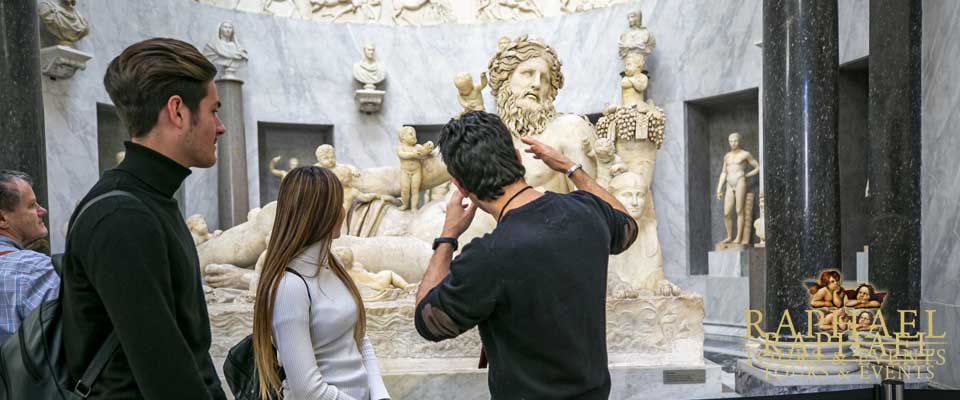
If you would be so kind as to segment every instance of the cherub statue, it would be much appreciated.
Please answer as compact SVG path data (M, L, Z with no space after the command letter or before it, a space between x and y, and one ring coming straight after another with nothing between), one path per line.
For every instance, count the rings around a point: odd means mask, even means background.
M458 102L465 109L461 114L472 111L485 111L484 100L483 102L482 91L487 85L487 80L486 73L481 73L479 85L474 85L470 73L461 73L455 78L454 83L458 91Z
M881 306L881 302L875 299L876 290L870 283L861 283L856 290L856 297L853 299L847 299L844 306L858 308L876 308Z
M613 137L608 137L604 138L598 138L594 143L592 150L592 156L597 160L597 183L605 188L609 188L609 184L613 176L618 172L625 172L626 167L619 155L616 154L615 141Z
M370 272L360 263L354 261L353 249L347 247L333 247L332 252L335 256L347 269L349 274L359 288L363 301L377 301L392 300L417 288L417 284L410 284L402 277L393 271L385 270L374 273Z
M57 39L59 45L70 46L84 37L89 33L89 23L75 8L77 0L61 0L61 5L57 5L50 1L43 1L38 8L38 14L47 31Z
M289 170L283 170L276 167L278 162L281 160L282 156L277 156L270 160L269 167L271 174L278 177L282 179L292 170L299 166L299 159L291 157L288 162Z
M847 300L847 296L841 284L842 284L840 273L835 270L826 270L821 273L818 280L809 290L811 295L810 302L810 306L814 308L833 307L842 307Z
M400 161L401 166L400 170L401 188L401 200L402 204L399 208L402 210L413 209L419 209L419 194L423 176L422 160L429 157L434 148L434 144L431 141L424 144L417 144L416 132L413 127L405 126L399 130L400 144L397 151Z
M217 230L212 233L209 232L207 223L201 214L196 214L191 216L186 220L186 224L196 245L199 245L207 241L212 238L219 236L222 232L221 230Z

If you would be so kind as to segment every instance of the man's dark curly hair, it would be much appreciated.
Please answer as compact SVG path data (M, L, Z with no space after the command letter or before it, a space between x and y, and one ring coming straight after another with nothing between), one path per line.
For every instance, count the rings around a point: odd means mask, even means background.
M479 111L466 113L457 119L453 119L443 127L438 143L442 157L451 176L458 181L463 189L475 195L480 201L492 201L503 195L503 187L522 179L525 173L525 168L517 158L511 135L506 127L497 115Z

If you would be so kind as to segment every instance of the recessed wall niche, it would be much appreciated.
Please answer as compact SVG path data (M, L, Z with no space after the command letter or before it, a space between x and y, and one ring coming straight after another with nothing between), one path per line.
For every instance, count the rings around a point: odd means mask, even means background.
M258 122L258 138L260 197L260 206L264 205L277 199L281 178L272 172L271 162L274 158L279 157L274 169L285 171L291 169L290 159L296 159L299 166L314 165L317 161L315 153L317 147L323 144L333 144L333 126L329 125Z
M869 104L868 79L868 61L866 57L840 66L838 82L839 96L838 150L841 233L841 269L846 280L856 280L856 253L864 250L863 246L868 244L870 224L867 190L868 115Z
M118 165L118 154L125 151L124 141L130 141L130 136L123 124L114 106L109 104L101 103L97 103L97 130L98 152L98 168L101 177L105 171L113 168ZM174 197L178 202L182 214L185 209L185 195L183 185L174 193Z
M723 216L723 202L715 197L722 168L723 157L729 151L728 136L735 131L741 134L741 148L749 152L759 161L759 119L758 88L753 88L742 91L685 102L685 132L687 147L687 217L689 249L690 274L708 274L708 252L714 250L714 244L726 238ZM747 193L753 193L755 198L751 220L744 222L752 226L753 220L759 217L759 175L747 179ZM758 239L753 235L751 245Z
M438 142L444 124L434 125L425 125L407 124L403 126L413 127L416 131L417 143L422 144L431 141L436 145ZM397 140L399 144L399 132L397 132Z
M129 135L124 127L114 106L98 102L96 106L97 119L98 164L100 176L107 170L114 168L117 164L117 153L124 151L124 141L129 140Z

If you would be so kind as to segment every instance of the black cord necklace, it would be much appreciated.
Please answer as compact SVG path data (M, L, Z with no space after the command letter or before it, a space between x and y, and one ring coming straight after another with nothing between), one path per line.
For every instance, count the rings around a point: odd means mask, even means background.
M527 186L516 193L507 201L501 209L499 215L497 219L498 223L500 221L508 205L519 195L525 191L532 188L530 185Z

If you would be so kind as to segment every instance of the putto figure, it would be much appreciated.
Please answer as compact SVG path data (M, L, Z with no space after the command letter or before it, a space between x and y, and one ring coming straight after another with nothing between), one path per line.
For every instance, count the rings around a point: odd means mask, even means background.
M222 79L237 79L236 73L239 67L248 60L248 54L246 50L242 48L238 41L233 23L229 21L225 21L220 24L218 28L218 37L207 43L204 49L204 56L221 69L223 74Z
M483 102L482 91L488 84L486 74L481 72L480 77L480 81L478 85L474 85L471 75L467 73L461 73L455 78L454 83L458 93L458 102L464 109L461 115L466 112L475 111L485 111L485 107Z
M429 157L434 148L434 144L431 141L424 144L418 144L415 129L406 125L400 129L399 134L400 144L398 148L397 153L400 159L401 168L401 210L413 209L414 210L419 209L419 196L423 175L423 171L422 160Z

